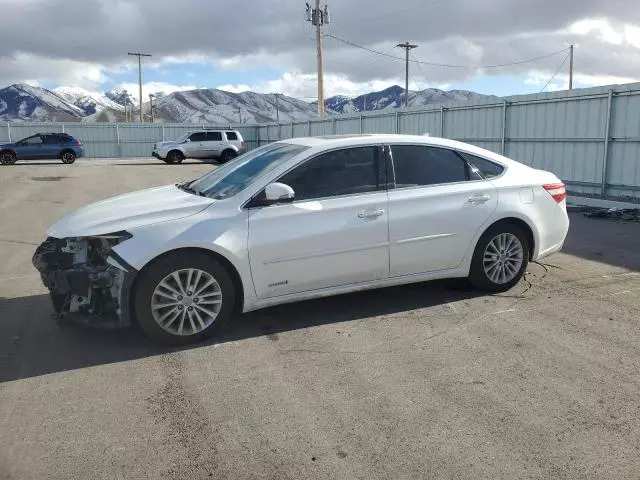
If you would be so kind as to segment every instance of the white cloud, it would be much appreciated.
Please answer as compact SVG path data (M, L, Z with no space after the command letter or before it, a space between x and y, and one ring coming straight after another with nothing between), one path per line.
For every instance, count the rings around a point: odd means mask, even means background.
M196 85L177 85L164 82L149 82L142 84L143 98L143 102L147 102L149 98L149 94L169 94L178 91L192 90L198 88ZM126 82L115 85L115 88L124 89L132 95L135 102L138 103L139 91L139 85L136 83L130 83Z
M249 85L243 84L231 85L233 84L226 84L224 85L218 86L217 88L224 91L232 93L239 93L254 90Z
M287 72L277 79L251 85L245 84L227 84L216 87L222 90L237 93L247 91L252 91L260 93L279 93L296 98L311 101L317 99L317 76L313 74L304 74L297 72ZM330 74L324 77L324 92L326 98L337 95L356 96L369 92L382 90L395 84L404 86L404 80L399 78L388 80L373 80L369 82L353 82L345 76ZM431 87L446 89L451 85L441 84L435 85L420 81L411 81L409 86L410 90L421 90Z
M569 30L570 33L580 35L588 35L595 32L601 40L611 44L621 45L624 40L624 35L614 29L606 18L585 18L570 25Z
M601 75L594 75L574 74L574 87L587 87L613 85L618 84L622 84L639 81L640 78L635 78ZM535 71L531 71L524 81L525 85L537 86L541 88L549 82L551 74ZM544 91L552 91L565 90L569 88L569 78L568 74L564 73L558 75L550 82Z
M31 84L56 83L64 85L72 84L91 89L108 80L104 67L95 63L64 59L43 58L29 53L18 52L9 57L0 57L0 84L29 81Z

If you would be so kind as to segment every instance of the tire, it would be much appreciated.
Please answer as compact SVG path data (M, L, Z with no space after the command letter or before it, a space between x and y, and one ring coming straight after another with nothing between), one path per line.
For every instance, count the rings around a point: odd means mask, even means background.
M471 263L470 273L468 278L471 283L479 289L491 292L503 292L509 290L519 282L526 271L529 260L529 246L527 237L519 227L506 223L493 226L483 234L477 243Z
M165 161L170 164L181 164L185 157L179 150L173 150L168 153L166 158Z
M64 164L72 164L75 162L76 158L76 153L71 150L66 150L61 153L60 158Z
M136 282L134 305L136 317L141 328L152 340L169 345L180 345L200 341L210 337L221 331L234 313L236 292L229 273L219 262L205 254L197 252L183 251L166 255L155 261L142 271ZM200 297L194 294L201 289ZM181 284L177 284L176 277L180 280ZM207 286L213 278L214 283Z
M0 153L0 164L5 165L12 165L16 163L17 159L16 154L10 151L4 151Z
M220 159L220 163L226 163L236 157L237 155L235 151L228 149L223 151L221 156Z

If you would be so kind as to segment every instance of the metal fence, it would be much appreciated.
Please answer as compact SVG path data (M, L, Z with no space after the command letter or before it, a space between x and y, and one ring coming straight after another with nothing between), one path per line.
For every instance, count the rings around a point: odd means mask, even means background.
M453 105L437 105L426 108L364 113L358 115L330 117L325 119L276 125L262 125L258 127L258 144L291 137L362 133L378 133L427 134L463 141L502 154L526 164L553 172L566 182L572 192L590 194L640 198L640 83L538 94L506 97L501 102L485 101Z
M278 140L292 137L362 133L384 133L427 134L460 140L500 153L529 165L554 172L569 185L571 191L580 193L640 198L640 83L538 94L506 97L501 101L483 101L461 104L437 105L419 109L407 109L328 117L324 119L276 124L252 125L228 125L216 127L239 129L249 149ZM11 123L0 129L0 142L22 138L36 132L49 131L64 131L82 140L89 157L149 156L154 142L178 138L186 131L215 125L157 124L113 124L59 123L41 124Z

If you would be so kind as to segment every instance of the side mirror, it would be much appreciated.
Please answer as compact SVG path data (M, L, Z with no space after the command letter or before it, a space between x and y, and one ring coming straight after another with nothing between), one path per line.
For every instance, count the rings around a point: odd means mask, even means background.
M185 143L191 142L190 138L188 138L184 140L184 144Z
M267 185L265 189L265 204L268 205L279 203L289 203L293 201L295 197L295 193L293 189L288 185L281 183L272 183Z

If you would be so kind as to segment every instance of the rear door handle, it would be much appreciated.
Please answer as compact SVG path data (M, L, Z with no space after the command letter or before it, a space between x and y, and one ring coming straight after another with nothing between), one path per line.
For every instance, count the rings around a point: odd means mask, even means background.
M479 194L481 195L476 195L469 197L468 202L472 204L483 204L487 202L491 198L490 195L486 194Z
M358 213L358 217L361 218L373 218L381 216L384 214L384 210L380 209L376 210L368 211L362 211Z

